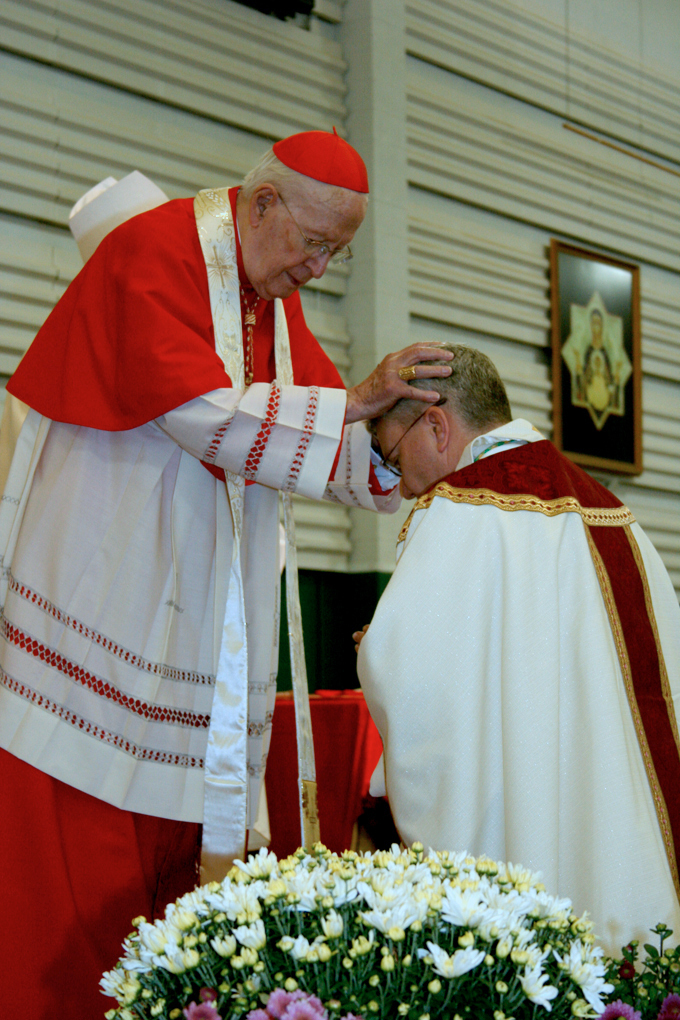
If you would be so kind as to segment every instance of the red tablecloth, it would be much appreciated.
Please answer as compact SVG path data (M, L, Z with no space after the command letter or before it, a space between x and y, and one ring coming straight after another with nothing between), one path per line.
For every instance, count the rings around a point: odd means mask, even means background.
M358 690L320 691L310 696L311 714L315 748L321 841L330 849L339 852L350 847L353 827L361 811L362 798L367 794L370 777L380 757L382 746L378 732L369 715L362 692ZM266 772L266 784L272 840L271 849L280 857L294 852L301 843L299 805L297 782L297 752L292 692L277 694L271 743Z

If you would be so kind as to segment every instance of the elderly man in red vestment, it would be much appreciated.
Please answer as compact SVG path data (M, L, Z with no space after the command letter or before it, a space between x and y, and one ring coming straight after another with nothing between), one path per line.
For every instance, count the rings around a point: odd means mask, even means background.
M359 674L367 702L384 742L384 779L397 828L404 841L469 852L541 871L549 893L570 897L578 914L589 911L606 952L614 955L631 938L643 939L660 920L680 934L680 749L676 716L680 701L680 612L673 586L657 553L629 510L615 496L560 453L527 420L513 419L503 385L491 361L474 348L451 344L452 374L425 384L440 391L441 403L428 407L410 399L398 403L371 427L388 464L400 472L402 496L417 499L399 538L397 565L365 637L359 632Z
M0 648L0 714L5 928L18 948L3 998L5 1014L40 1020L49 1016L94 1017L105 1008L97 988L99 974L114 963L133 915L157 916L167 901L194 885L201 848L205 878L222 874L257 826L276 680L279 590L277 489L390 512L399 504L394 479L377 465L362 420L379 414L409 392L398 371L429 357L419 344L386 358L367 380L349 391L305 324L298 288L324 273L330 261L351 258L350 243L366 212L368 181L359 155L334 133L306 132L276 144L237 189L204 191L196 199L165 202L108 232L43 326L8 387L0 528L3 561ZM417 375L446 375L448 368L423 365ZM19 407L20 429L10 419Z

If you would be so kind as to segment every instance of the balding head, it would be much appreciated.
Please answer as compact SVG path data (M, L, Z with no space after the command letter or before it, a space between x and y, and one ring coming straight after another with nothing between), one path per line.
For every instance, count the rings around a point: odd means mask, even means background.
M453 360L440 362L451 367L451 375L440 378L416 379L409 383L411 387L439 392L442 398L439 405L430 405L423 411L423 401L402 399L390 410L367 425L385 458L400 469L402 474L402 493L406 499L419 495L455 469L466 445L476 437L509 422L512 416L505 388L495 367L488 357L476 349L458 344L441 344L442 348L453 354ZM437 365L438 361L427 361L428 365Z
M432 379L415 379L409 383L410 387L438 392L444 398L450 411L458 416L466 429L481 434L510 421L512 414L505 387L493 362L479 350L465 345L444 343L438 346L454 355L451 361L427 361L428 365L445 364L451 368L451 374L447 377ZM423 411L422 402L415 400L402 399L382 417L407 424Z

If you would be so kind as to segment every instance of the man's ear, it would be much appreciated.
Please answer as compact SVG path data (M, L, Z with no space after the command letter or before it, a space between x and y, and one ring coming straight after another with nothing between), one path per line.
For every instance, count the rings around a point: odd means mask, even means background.
M255 229L260 226L267 210L275 203L277 197L277 193L272 185L264 184L255 190L250 198L249 209L249 220L250 226Z
M431 406L426 413L427 425L433 430L437 452L441 454L445 453L448 448L451 439L452 429L452 424L450 419L441 406Z

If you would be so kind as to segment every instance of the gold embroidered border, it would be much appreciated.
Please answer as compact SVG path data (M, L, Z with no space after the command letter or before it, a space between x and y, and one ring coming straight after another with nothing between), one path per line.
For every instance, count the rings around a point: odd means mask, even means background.
M625 532L631 547L636 564L638 568L643 587L646 608L653 633L658 654L660 671L660 679L663 696L666 703L670 723L677 749L680 756L680 735L674 707L673 699L662 649L661 645L644 563L638 544L631 530L626 527Z
M658 779L634 691L630 661L616 604L606 567L587 527L585 531L604 602L607 611L623 677L624 684L637 738L647 775L676 894L680 900L680 882L670 821L664 797Z
M546 501L530 494L516 494L508 495L500 494L488 489L478 489L456 488L445 482L441 482L417 500L398 537L398 543L405 540L413 515L417 510L428 508L436 497L446 498L455 503L478 506L491 505L506 511L535 511L551 517L568 512L578 513L586 525L603 526L628 526L636 520L627 506L608 508L594 508L582 507L575 497L563 497Z

